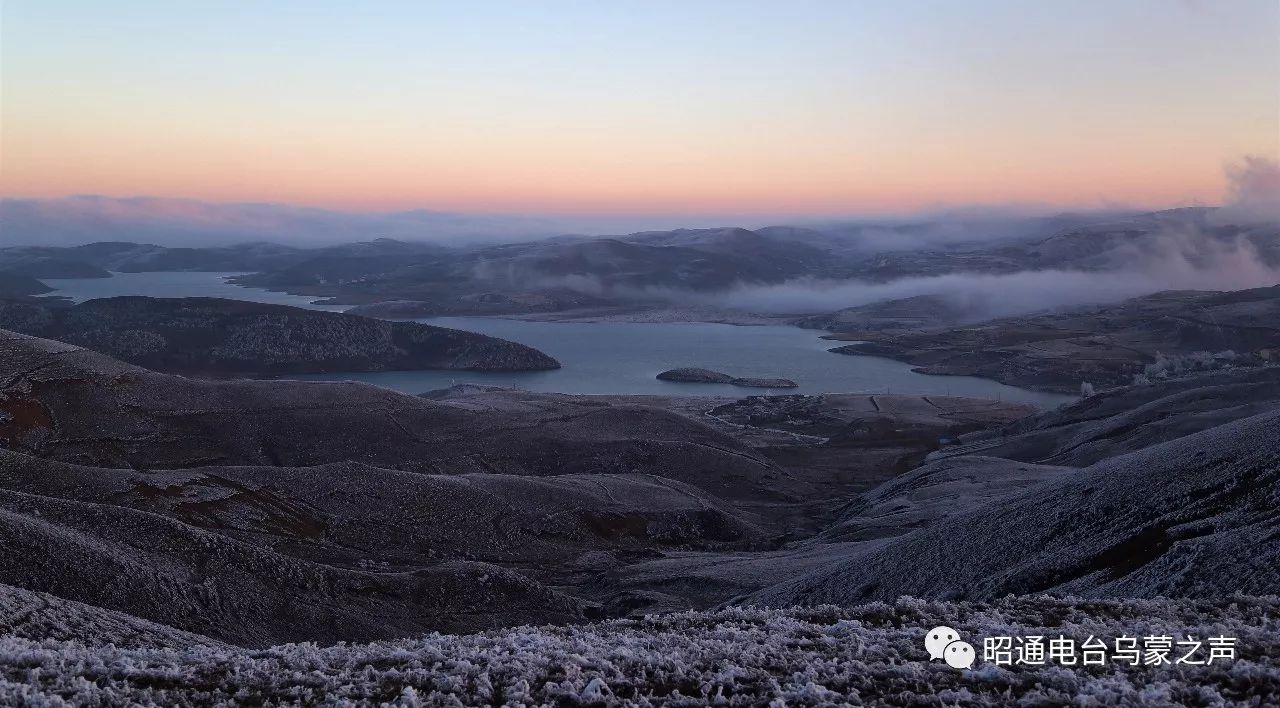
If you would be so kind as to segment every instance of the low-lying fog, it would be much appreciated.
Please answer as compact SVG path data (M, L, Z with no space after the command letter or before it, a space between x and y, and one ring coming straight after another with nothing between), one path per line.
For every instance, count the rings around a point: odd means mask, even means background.
M924 295L940 295L954 300L975 319L1012 315L1073 305L1107 303L1166 290L1234 290L1280 284L1280 270L1263 262L1254 245L1242 237L1225 243L1203 240L1196 243L1194 235L1170 235L1162 251L1147 254L1143 259L1128 259L1121 267L1103 270L1029 270L1005 274L952 273L938 276L905 278L883 283L803 279L772 286L743 286L715 296L703 296L707 303L754 312L788 314L820 313L887 300ZM1114 254L1118 262L1129 254Z

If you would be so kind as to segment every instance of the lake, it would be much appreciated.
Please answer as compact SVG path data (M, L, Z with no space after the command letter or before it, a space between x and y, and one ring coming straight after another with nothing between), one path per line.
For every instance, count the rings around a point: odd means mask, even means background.
M457 371L420 371L330 374L306 377L325 380L358 380L414 394L461 383L500 385L538 391L589 394L745 395L767 393L875 392L973 396L1023 402L1049 409L1074 397L1030 391L979 378L932 376L914 373L909 365L889 359L832 354L826 350L843 344L820 339L821 332L786 326L740 326L706 323L586 323L540 322L484 318L447 317L416 321L477 332L526 344L555 357L563 365L560 370L542 372L492 373ZM209 296L335 310L343 307L312 305L311 298L237 286L225 282L230 273L168 273L121 274L109 279L45 279L56 294L79 300L120 295L148 295L158 297ZM676 367L703 367L742 377L784 377L796 381L800 388L773 390L661 381L654 378L659 372Z
M75 301L126 295L145 295L155 297L217 297L336 311L346 310L348 306L324 306L311 304L317 298L243 287L226 282L227 278L244 274L232 272L150 272L146 273L114 273L112 278L68 279L41 278L42 282L55 290L51 295L67 297Z

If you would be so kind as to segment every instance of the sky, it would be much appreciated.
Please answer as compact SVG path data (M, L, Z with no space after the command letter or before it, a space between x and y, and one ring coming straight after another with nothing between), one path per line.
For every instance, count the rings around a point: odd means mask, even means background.
M1280 0L885 0L521 2L250 2L3 0L0 10L0 197L37 198L94 195L276 203L352 211L420 209L497 214L697 215L732 214L825 216L899 212L947 205L1158 206L1219 203L1225 191L1224 166L1247 155L1280 156Z

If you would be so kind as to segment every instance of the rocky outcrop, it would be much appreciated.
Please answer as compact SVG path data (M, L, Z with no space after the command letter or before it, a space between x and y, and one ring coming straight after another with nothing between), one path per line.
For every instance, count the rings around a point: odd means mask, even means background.
M783 378L739 378L724 373L702 368L678 368L659 373L656 378L660 380L678 382L728 384L744 387L767 388L795 388L799 385L791 380Z
M144 297L118 297L89 301L70 307L50 307L29 301L0 303L0 327L79 345L157 370L204 375L280 375L310 373L427 369L454 369L488 371L528 371L560 368L557 361L537 350L517 343L465 331L408 322L394 323L355 316L290 307L212 298L163 299Z

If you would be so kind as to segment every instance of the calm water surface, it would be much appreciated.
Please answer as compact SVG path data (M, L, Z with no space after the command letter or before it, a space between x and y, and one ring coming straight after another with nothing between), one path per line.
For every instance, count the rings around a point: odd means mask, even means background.
M243 287L226 282L227 278L243 274L234 272L152 272L148 273L114 273L112 278L78 279L40 279L56 291L50 294L71 298L76 301L125 295L143 295L155 297L216 297L295 306L335 311L343 311L347 306L324 306L311 304L317 298Z
M615 393L628 394L745 395L770 391L715 384L695 384L657 381L657 373L675 367L704 367L743 377L785 377L800 383L799 389L777 390L773 393L878 392L976 396L1031 403L1048 409L1072 398L1068 396L1028 391L978 378L928 376L912 372L907 364L880 358L837 355L826 351L840 343L819 339L820 332L785 326L739 326L704 323L582 323L532 322L486 318L432 318L417 321L492 335L532 346L560 360L562 368L553 372L487 373L456 371L425 371L334 374L307 377L326 380L358 380L415 394L463 382L499 385L538 391L595 394ZM182 273L121 274L109 279L52 279L44 281L63 295L78 300L129 294L160 297L209 296L336 310L343 307L311 305L312 298L240 287L224 282L229 273Z

